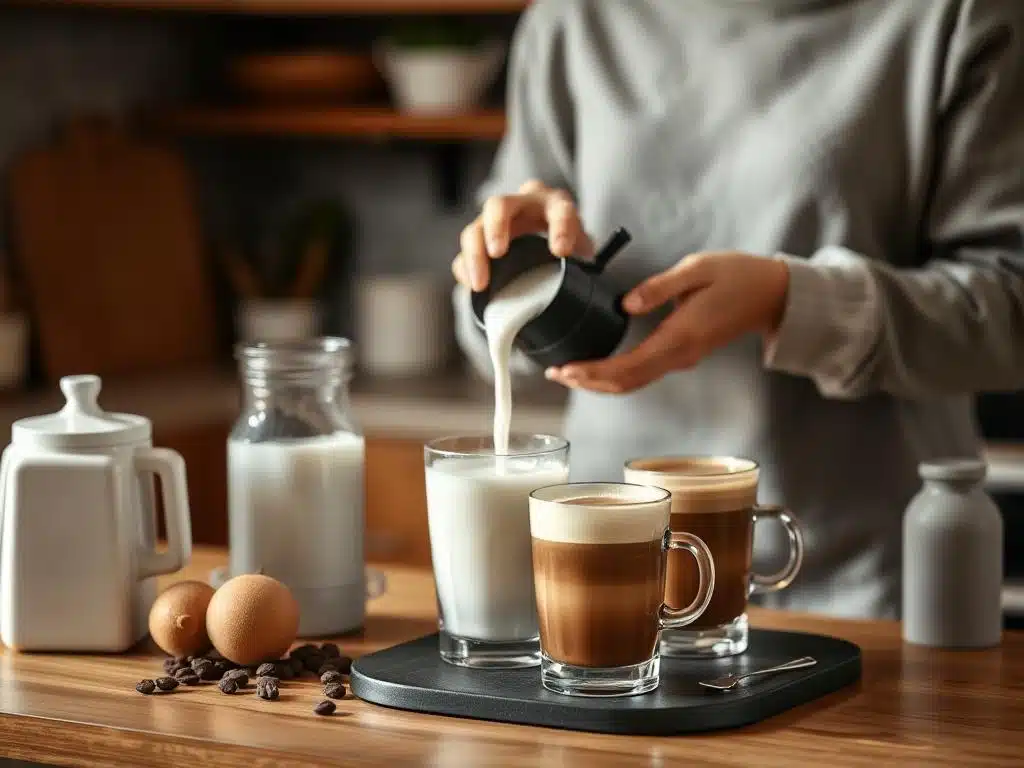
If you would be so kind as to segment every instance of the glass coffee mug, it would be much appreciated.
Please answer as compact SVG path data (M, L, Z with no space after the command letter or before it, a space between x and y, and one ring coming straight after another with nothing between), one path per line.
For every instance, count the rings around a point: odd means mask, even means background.
M695 534L669 532L670 493L660 488L618 483L569 483L542 488L532 492L529 499L534 579L540 634L542 685L557 693L581 696L629 696L654 690L660 683L659 639L663 629L684 627L699 618L711 600L715 583L715 568L708 548ZM693 557L698 586L696 595L688 606L675 611L664 604L666 561L669 552Z
M749 641L749 629L746 611L749 595L779 591L790 585L800 568L803 557L803 539L798 521L784 508L757 505L758 465L754 461L728 457L662 457L635 459L626 463L624 475L627 482L654 485L672 491L671 528L674 532L687 531L700 537L710 549L716 566L716 587L707 610L686 629L663 633L661 653L672 657L718 657L735 655L746 651ZM762 519L775 519L785 528L790 546L788 562L778 573L766 576L752 573L753 528ZM666 602L670 605L686 605L698 590L698 576L688 559L671 553L668 560Z

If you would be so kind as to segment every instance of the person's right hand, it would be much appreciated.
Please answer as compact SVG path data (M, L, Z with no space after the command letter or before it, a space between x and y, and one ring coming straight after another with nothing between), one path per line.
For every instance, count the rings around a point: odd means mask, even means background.
M522 185L518 194L492 197L486 201L479 216L463 230L460 240L461 251L452 263L452 270L458 282L477 292L486 288L490 276L489 259L500 258L506 254L512 238L525 234L547 232L550 252L559 257L574 255L590 257L594 250L593 243L584 230L572 197L564 190L550 188L538 181L529 181Z

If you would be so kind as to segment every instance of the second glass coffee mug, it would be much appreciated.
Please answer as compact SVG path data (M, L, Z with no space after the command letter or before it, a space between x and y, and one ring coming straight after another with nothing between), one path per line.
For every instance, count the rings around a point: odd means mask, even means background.
M716 568L716 588L707 610L686 629L663 633L661 654L673 657L722 657L743 653L749 645L747 606L750 595L779 591L789 586L801 567L803 556L803 539L798 521L785 508L757 505L759 468L755 461L729 457L659 457L636 459L626 462L624 475L627 482L655 485L672 492L671 527L673 531L687 531L700 537L710 549ZM773 518L783 526L789 541L789 560L779 572L767 576L752 572L753 530L756 522ZM697 576L688 558L669 555L666 597L668 605L687 604L697 589Z
M618 483L566 483L538 489L530 494L530 525L541 653L541 679L544 687L558 693L580 696L618 696L642 694L658 687L660 680L659 638L663 629L684 627L697 619L709 604L715 585L715 568L708 548L695 534L669 532L670 493L660 488ZM690 606L674 611L664 603L666 558L670 553L692 557L698 579L698 591Z

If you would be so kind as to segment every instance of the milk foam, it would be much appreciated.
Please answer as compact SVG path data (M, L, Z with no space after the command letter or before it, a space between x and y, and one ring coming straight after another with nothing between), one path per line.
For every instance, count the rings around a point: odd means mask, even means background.
M511 419L511 378L509 364L514 339L522 328L544 311L554 298L560 286L562 265L554 260L551 264L538 266L515 278L493 296L484 311L483 318L494 375L495 403L493 430L494 447L497 454L508 454Z
M601 484L575 484L543 489L530 497L530 530L532 538L561 543L608 544L646 542L661 539L669 526L669 500L660 488ZM595 496L613 497L620 502L614 505L565 504L569 500Z
M679 514L730 512L751 507L757 503L757 492L759 473L757 465L751 461L735 459L677 459L646 459L629 462L624 471L625 482L655 486L665 489L673 493L672 513ZM670 469L672 464L685 464L685 468Z
M540 487L567 482L568 468L555 462L513 457L462 457L436 460L426 471L426 489L431 552L444 629L453 635L487 641L526 640L538 636L530 534L529 493Z

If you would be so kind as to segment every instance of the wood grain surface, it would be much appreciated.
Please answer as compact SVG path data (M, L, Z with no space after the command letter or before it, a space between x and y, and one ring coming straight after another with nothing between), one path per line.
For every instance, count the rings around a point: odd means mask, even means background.
M267 703L250 694L226 696L210 685L145 697L132 690L138 679L159 675L161 655L148 645L127 656L28 655L3 649L0 659L0 755L52 764L83 766L403 766L407 765L458 766L735 766L1005 766L1021 764L1024 746L1024 634L1008 633L1001 648L977 652L943 652L901 645L898 623L846 621L786 613L753 612L754 625L834 634L860 644L864 653L864 676L860 685L748 728L705 735L665 738L607 736L439 717L384 709L347 697L329 719L313 715L312 708L321 698L316 682L283 682L281 700ZM430 574L422 569L388 567L389 592L369 605L371 614L364 632L338 640L344 652L354 656L434 631L435 602ZM202 578L225 558L218 550L201 550L183 576Z

